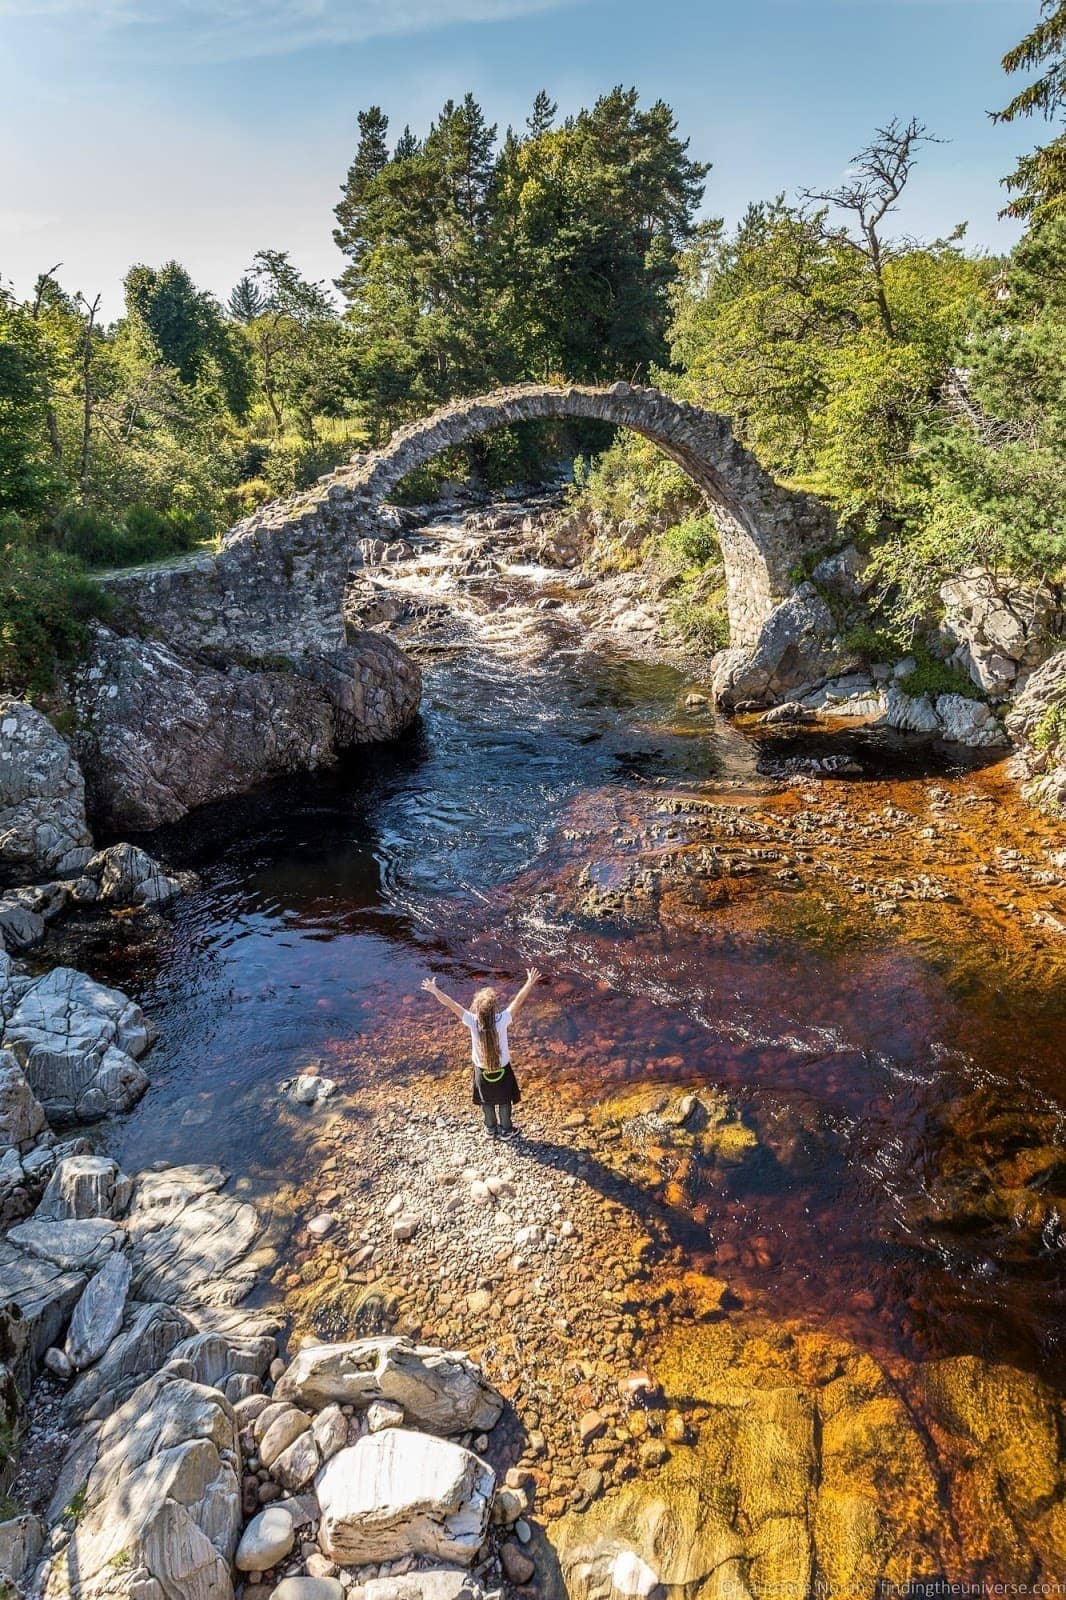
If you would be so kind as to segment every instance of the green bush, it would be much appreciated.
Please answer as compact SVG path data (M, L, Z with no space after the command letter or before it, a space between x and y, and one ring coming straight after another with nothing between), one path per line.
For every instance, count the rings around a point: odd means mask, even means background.
M727 647L729 640L729 624L723 589L703 598L687 593L678 598L670 608L670 619L687 644L707 654L712 654Z
M912 647L911 653L916 661L915 669L897 682L905 694L916 697L928 694L933 697L943 694L958 694L970 699L981 698L981 692L967 673L933 656L923 646Z
M51 539L61 552L92 568L131 565L177 555L194 547L207 533L206 519L186 510L177 509L163 512L141 503L130 507L121 520L109 516L93 507L69 506L56 516L50 531Z
M0 690L13 694L41 692L53 684L57 663L75 660L86 646L89 619L107 614L107 597L72 557L64 552L36 547L24 542L24 531L16 518L0 519Z
M721 549L717 530L710 516L693 516L671 527L660 537L659 548L662 556L671 569L683 573L693 573L722 560Z

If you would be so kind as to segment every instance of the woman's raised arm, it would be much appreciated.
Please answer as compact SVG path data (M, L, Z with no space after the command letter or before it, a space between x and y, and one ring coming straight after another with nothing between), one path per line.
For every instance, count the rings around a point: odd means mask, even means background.
M464 1015L464 1008L456 1001L441 989L434 978L430 977L423 980L421 987L435 998L441 1004L451 1011L461 1019Z
M516 995L507 1008L513 1018L533 987L542 978L542 973L534 967L530 967L527 971L526 981Z

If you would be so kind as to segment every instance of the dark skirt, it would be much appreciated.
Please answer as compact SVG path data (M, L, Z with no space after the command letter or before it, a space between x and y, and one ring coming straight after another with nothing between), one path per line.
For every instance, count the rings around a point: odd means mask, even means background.
M494 1082L485 1082L480 1067L474 1066L473 1071L472 1097L474 1105L488 1105L517 1104L521 1098L521 1092L512 1068L509 1064L504 1070L503 1077Z

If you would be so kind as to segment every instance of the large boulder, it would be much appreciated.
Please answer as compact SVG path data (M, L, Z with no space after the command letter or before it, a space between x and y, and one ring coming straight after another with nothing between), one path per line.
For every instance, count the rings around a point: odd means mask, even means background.
M457 1444L404 1429L394 1428L368 1435L329 1459L314 1481L321 1513L319 1541L325 1556L344 1565L385 1561L414 1554L469 1565L475 1558L486 1535L496 1475L486 1462Z
M1006 727L1018 749L1012 764L1016 776L1022 781L1023 793L1036 805L1054 815L1066 815L1066 648L1053 655L1028 678L1006 718Z
M2 1044L14 1054L47 1114L52 1120L93 1120L113 1112L125 1110L143 1094L149 1082L134 1060L148 1047L148 1032L141 1009L118 990L110 989L74 969L59 966L24 990L6 1021Z
M58 1162L34 1215L35 1220L60 1221L74 1219L121 1217L128 1205L132 1188L132 1181L121 1172L116 1161L110 1158L86 1153L64 1156Z
M43 1355L59 1338L86 1283L86 1274L62 1268L49 1259L37 1257L19 1249L8 1239L0 1239L0 1359L12 1369L21 1390L27 1393Z
M261 1230L256 1208L231 1196L210 1192L190 1198L185 1205L170 1213L165 1207L141 1208L136 1195L126 1224L131 1239L135 1291L140 1297L172 1304L235 1305L249 1293L255 1282L259 1263L250 1251Z
M234 1600L231 1567L241 1523L239 1442L232 1408L218 1392L163 1373L145 1384L98 1429L82 1436L61 1472L52 1514L75 1502L79 1509L66 1547L46 1564L39 1579L42 1600Z
M981 691L995 699L1010 696L1018 679L1039 663L1046 654L1050 640L1061 630L1063 618L1061 597L1047 587L1022 584L983 568L970 568L944 583L939 591L943 609L941 629L949 646L953 646L952 663L968 674Z
M389 640L361 635L353 646L319 657L289 657L267 667L230 663L221 669L181 655L160 641L123 637L99 628L90 662L77 676L73 690L79 714L78 752L85 769L90 813L113 828L149 829L180 818L197 805L246 791L269 777L326 766L347 745L395 736L408 725L417 711L420 689L418 670Z
M109 1257L89 1281L74 1310L65 1343L65 1353L72 1368L79 1371L89 1367L105 1353L121 1328L131 1280L131 1271L128 1259L117 1251Z
M21 1514L0 1523L0 1595L5 1593L4 1585L5 1579L10 1586L16 1584L37 1560L44 1541L45 1530L39 1518L30 1514Z
M6 698L0 700L0 882L19 883L77 871L91 853L92 839L86 820L84 784L80 768L68 744L41 713L24 701Z
M712 685L716 700L727 710L747 701L767 705L794 698L827 680L854 670L861 664L860 657L841 640L839 625L828 604L811 583L803 583L773 610L762 627L757 644L750 650L734 648L720 652L713 660Z
M147 1379L165 1365L178 1344L196 1332L190 1320L174 1307L127 1300L121 1327L99 1359L75 1381L66 1398L65 1409L69 1416L89 1420L107 1417Z
M328 1404L350 1404L362 1409L377 1401L391 1401L401 1406L408 1425L441 1435L486 1431L494 1425L502 1411L503 1398L485 1381L477 1367L465 1355L428 1346L420 1346L401 1336L365 1338L348 1344L308 1346L299 1351L276 1387L276 1396L315 1412Z
M76 891L79 901L97 901L116 906L160 906L168 904L182 893L178 880L165 874L159 864L145 850L124 841L95 854L86 865Z
M43 1109L33 1092L15 1056L7 1049L0 1049L0 1155L12 1148L17 1150L29 1146L46 1127L46 1117Z

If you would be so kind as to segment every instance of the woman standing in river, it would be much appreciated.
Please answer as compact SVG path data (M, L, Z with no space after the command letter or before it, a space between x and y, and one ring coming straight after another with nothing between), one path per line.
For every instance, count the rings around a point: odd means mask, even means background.
M541 975L537 968L529 968L525 982L509 1005L500 1012L496 991L490 987L482 988L475 994L468 1011L444 992L433 978L424 979L422 988L458 1017L470 1032L473 1067L473 1099L482 1109L486 1130L489 1136L509 1139L513 1136L512 1107L522 1098L519 1086L510 1062L508 1031L515 1016Z

